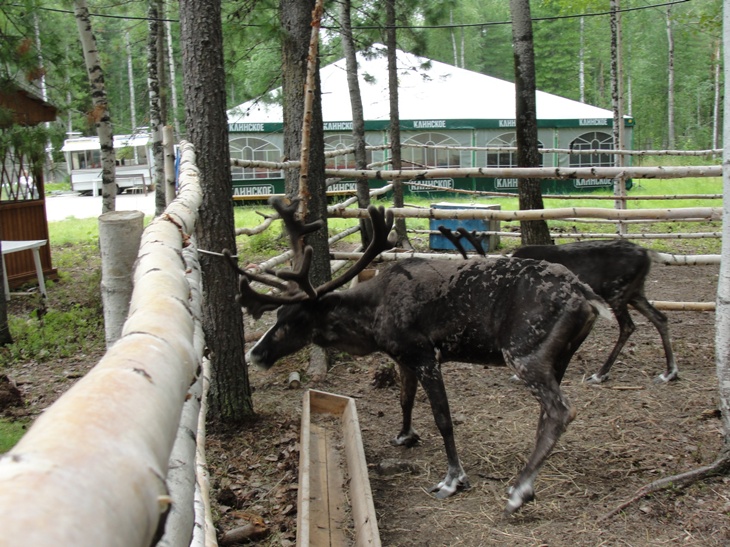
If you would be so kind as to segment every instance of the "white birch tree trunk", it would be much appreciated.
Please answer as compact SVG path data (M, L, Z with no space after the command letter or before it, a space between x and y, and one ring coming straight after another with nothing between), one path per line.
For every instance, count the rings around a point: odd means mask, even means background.
M173 128L169 126L163 126L163 143L165 163L164 167L165 177L165 187L166 203L169 205L174 199L176 195L175 180L175 175L174 164L175 160L174 139Z
M137 130L136 109L136 100L134 88L134 82L133 59L130 35L128 30L125 34L125 44L127 56L127 61L128 83L130 99L130 118L132 131L133 133ZM137 154L135 146L135 157ZM136 156L135 159L137 161Z
M153 176L155 187L155 215L161 215L166 205L166 191L164 181L164 162L162 128L162 118L160 92L158 44L160 37L160 15L157 0L149 0L148 7L148 25L149 31L147 47L148 86L150 109L150 128L154 161Z
M100 143L102 166L102 213L114 211L116 194L115 170L116 160L113 142L113 131L105 86L104 73L101 66L95 38L92 29L86 0L74 0L75 16L83 50L85 63L91 87L93 110L91 114L95 124Z
M455 32L453 28L450 30L452 45L454 60L454 66L459 66L458 48L457 47ZM450 10L450 24L453 25L453 10Z
M38 59L38 64L41 69L40 73L39 84L42 99L48 102L48 97L45 73L44 68L44 61L42 51L42 47L40 35L40 27L37 13L35 13L33 18L35 39ZM52 150L52 144L49 138L46 144L46 173L49 175L45 178L46 182L51 180L50 176L54 168L54 164ZM51 122L45 122L46 129L50 131L51 126Z
M176 74L175 59L173 50L172 27L170 19L166 19L165 23L166 27L167 48L169 68L169 85L172 107L172 118L174 130L174 139L180 139L181 131L178 115L178 101L176 81Z
M611 74L613 113L613 129L614 149L620 151L624 148L623 143L623 82L621 56L621 38L620 5L619 0L611 0ZM617 198L614 205L616 209L626 209L626 177L621 175L614 180L614 196ZM615 166L621 168L624 164L624 156L617 153L614 157ZM626 233L627 227L621 223L616 226L617 233Z
M579 84L580 102L585 104L585 43L584 32L585 22L584 17L580 17L579 22L580 22L579 39Z
M128 83L130 99L130 112L131 132L135 133L137 129L136 112L136 98L134 88L134 81L133 60L130 36L129 31L125 31L125 44L127 56L127 61ZM139 164L138 147L133 147L135 164Z
M722 231L721 261L717 288L715 349L716 361L716 371L719 383L720 407L726 447L730 444L730 222L723 222ZM730 218L730 94L725 93L724 101L723 132L723 197L723 211L726 219ZM723 19L723 53L725 62L724 77L725 90L730 89L730 69L727 64L730 60L730 0L724 0Z

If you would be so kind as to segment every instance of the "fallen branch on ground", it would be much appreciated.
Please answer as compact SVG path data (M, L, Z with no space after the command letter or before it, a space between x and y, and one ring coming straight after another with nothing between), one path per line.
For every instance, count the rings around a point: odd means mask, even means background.
M689 471L675 475L659 479L637 490L633 497L618 506L600 518L599 522L613 517L634 503L653 493L669 488L686 487L697 482L713 477L728 474L730 471L730 446L726 446L721 452L717 459L711 464Z

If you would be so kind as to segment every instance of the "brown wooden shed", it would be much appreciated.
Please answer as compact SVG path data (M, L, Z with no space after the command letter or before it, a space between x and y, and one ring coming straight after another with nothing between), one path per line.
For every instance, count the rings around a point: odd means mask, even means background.
M0 148L0 240L6 241L29 240L49 240L48 224L46 214L43 169L39 167L33 168L34 163L22 152L10 146ZM0 131L9 131L19 127L29 127L56 120L57 108L46 102L31 90L18 86L1 86L0 91L0 110L11 115L0 116ZM7 278L10 288L16 288L25 283L36 279L36 270L32 252L29 250L5 255L5 262L7 269ZM50 245L49 243L40 249L41 264L46 279L57 279L57 272L52 263ZM28 179L25 172L31 175Z

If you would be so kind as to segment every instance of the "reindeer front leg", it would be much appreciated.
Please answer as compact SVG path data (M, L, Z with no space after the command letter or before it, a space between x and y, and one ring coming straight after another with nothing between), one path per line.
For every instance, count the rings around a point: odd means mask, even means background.
M456 447L451 416L446 392L439 364L434 360L417 367L417 376L429 399L436 424L442 436L444 442L448 465L447 473L444 479L429 490L438 498L442 499L453 495L456 491L470 488L468 478L459 460Z
M420 439L419 434L412 428L412 414L418 383L417 377L412 369L399 365L399 369L401 382L400 389L400 401L402 412L402 428L400 432L391 442L392 445L399 446L413 447Z

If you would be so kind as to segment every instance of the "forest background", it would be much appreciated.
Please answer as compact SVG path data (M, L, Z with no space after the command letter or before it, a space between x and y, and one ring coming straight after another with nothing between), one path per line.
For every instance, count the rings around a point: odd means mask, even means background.
M651 0L624 0L620 2L621 16L624 110L636 120L633 149L717 149L721 124L721 0L678 0L667 2ZM532 0L537 89L611 110L609 0ZM48 101L58 107L61 113L54 127L52 140L59 162L61 145L66 133L74 130L85 135L95 135L89 86L71 2L60 0L0 2L0 34L5 52L41 59L45 78ZM506 80L514 81L509 3L502 0L397 1L398 47L422 56ZM148 1L88 1L88 5L102 63L115 134L129 134L150 124L147 73ZM275 0L223 1L223 25L228 109L281 86L281 58L279 6ZM169 100L183 95L177 2L165 1L159 16L165 21L168 72L175 80L161 87L168 104L167 123L175 125L178 139L185 134L183 102ZM352 17L355 42L359 50L384 40L385 15L378 3L353 2ZM322 67L343 57L339 24L339 2L326 2L320 51ZM5 62L5 78L37 78L39 74L14 74Z

